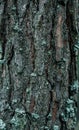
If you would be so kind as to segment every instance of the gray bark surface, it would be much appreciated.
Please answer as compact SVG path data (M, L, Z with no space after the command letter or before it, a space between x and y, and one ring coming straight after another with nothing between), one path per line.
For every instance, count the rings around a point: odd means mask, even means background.
M78 7L79 1L77 0L17 0L0 0L0 130L75 130L76 125L77 121L77 107L78 107L77 103L78 83L79 78L78 69L78 64L79 58L78 53L79 46L78 42L79 38L78 29Z

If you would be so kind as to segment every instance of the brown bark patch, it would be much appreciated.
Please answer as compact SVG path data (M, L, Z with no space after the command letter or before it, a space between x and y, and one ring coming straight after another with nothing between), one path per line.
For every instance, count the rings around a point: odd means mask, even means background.
M30 49L30 53L31 61L33 69L34 71L35 67L35 46L33 42L33 38L32 37L32 41Z
M54 123L56 120L58 108L58 104L55 102L54 101L54 105L52 109L52 119Z
M62 48L63 46L62 31L61 27L62 29L62 17L61 13L58 17L57 30L56 31L57 43L57 47Z
M56 93L53 89L52 94L53 103L52 114L52 119L54 123L56 121L56 117L58 109L58 104L56 102L57 98L56 100Z
M33 112L35 104L35 99L32 94L31 98L29 110L31 113Z
M62 29L63 25L63 21L64 19L63 10L64 12L63 8L60 8L59 12L58 12L57 16L56 20L57 18L56 23L56 28L55 33L56 47L56 59L57 61L61 60L62 56L63 40L63 33L62 35L63 27Z

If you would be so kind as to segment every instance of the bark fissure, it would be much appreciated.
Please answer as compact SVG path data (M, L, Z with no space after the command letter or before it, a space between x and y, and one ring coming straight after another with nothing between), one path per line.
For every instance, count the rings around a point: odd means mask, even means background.
M31 54L31 59L33 70L34 72L35 68L35 53L36 51L34 43L34 39L32 37L31 48L30 52Z
M12 108L11 102L12 104L11 100L12 96L13 86L11 75L11 65L10 67L12 59L14 56L14 46L11 47L13 48L9 48L12 50L10 50L8 58L6 59L7 61L8 70L9 76L9 86L10 84L9 89L8 101L11 108Z
M5 1L4 2L4 7L1 21L1 32L0 33L1 37L2 41L1 39L2 43L2 59L4 59L5 52L5 48L7 40L6 33L7 35L6 31L6 27L7 13L7 8L8 4L7 0Z
M74 49L75 44L76 42L76 38L78 34L77 33L76 27L75 29L73 23L74 17L73 19L74 15L73 17L73 12L70 12L72 6L74 9L73 5L73 1L72 3L71 1L67 3L66 16L68 18L66 18L68 29L68 38L70 50L70 64L69 77L69 83L72 84L73 82L73 80L77 80L76 67L76 55Z

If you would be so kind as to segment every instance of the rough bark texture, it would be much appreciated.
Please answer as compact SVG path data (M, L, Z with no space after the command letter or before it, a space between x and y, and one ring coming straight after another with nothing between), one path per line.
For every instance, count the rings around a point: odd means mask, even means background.
M78 105L77 104L78 80L79 79L78 70L78 59L79 61L78 52L79 47L78 42L79 38L78 33L78 4L79 4L78 0L0 0L0 130L74 130L77 122L76 113Z

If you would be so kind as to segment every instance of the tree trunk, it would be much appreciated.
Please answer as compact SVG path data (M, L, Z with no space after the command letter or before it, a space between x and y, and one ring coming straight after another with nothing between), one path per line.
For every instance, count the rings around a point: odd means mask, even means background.
M78 31L79 26L78 23L78 4L79 4L78 0L1 0L0 3L0 130L74 130L76 125L77 119L77 107L78 107L77 103L78 83L79 78L78 69L78 62L79 58L78 53L79 46L78 41L79 40Z

